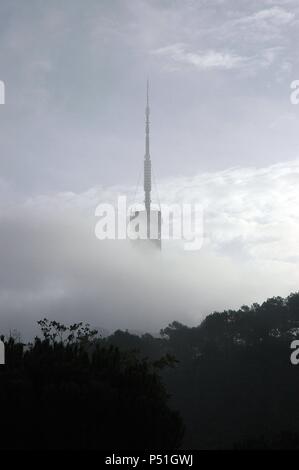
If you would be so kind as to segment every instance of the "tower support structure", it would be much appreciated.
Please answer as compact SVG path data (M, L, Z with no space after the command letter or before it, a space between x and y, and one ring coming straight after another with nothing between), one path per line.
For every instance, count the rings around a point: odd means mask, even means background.
M135 229L141 236L139 237L155 246L159 249L161 249L161 210L153 210L151 206L152 200L151 201L152 181L152 168L150 152L150 117L149 94L149 81L147 81L145 118L145 144L144 167L144 180L143 184L144 188L144 200L145 210L143 215L140 211L136 211L132 217L131 215L131 222L137 217L141 221Z

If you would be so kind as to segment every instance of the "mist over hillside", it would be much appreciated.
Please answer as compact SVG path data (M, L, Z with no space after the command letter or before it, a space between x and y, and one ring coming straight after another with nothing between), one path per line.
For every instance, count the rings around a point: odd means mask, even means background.
M182 178L160 182L160 198L168 204L196 201L203 206L203 241L200 250L185 252L183 242L162 240L162 251L148 256L133 247L129 241L115 240L97 240L95 230L98 219L94 212L99 203L108 202L117 206L117 197L121 194L127 195L129 203L133 198L133 188L95 188L83 193L62 193L28 198L24 203L15 196L2 200L0 211L0 250L1 256L0 275L1 283L0 294L2 327L7 331L17 328L27 337L32 336L34 323L43 316L67 322L69 318L86 321L106 331L122 328L131 330L156 332L175 319L190 325L198 324L207 314L217 309L236 308L243 303L250 304L278 294L284 296L297 288L299 258L297 251L298 228L296 213L299 195L297 181L299 173L298 161L257 170L252 168L238 169L217 173L209 173L187 179Z

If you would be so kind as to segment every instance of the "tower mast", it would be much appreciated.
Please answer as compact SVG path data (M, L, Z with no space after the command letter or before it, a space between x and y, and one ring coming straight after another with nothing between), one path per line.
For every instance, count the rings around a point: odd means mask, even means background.
M150 113L149 100L149 82L147 79L147 98L145 116L146 116L145 135L145 145L144 168L144 185L145 201L144 199L146 213L147 223L147 238L150 239L150 222L151 200L151 170L150 147L150 143L149 136L150 124L149 117Z

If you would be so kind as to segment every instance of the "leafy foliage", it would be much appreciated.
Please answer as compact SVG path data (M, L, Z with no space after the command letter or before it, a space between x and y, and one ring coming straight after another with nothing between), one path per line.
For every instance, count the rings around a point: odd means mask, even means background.
M166 369L163 373L163 378L172 397L172 403L181 413L187 427L183 447L196 449L247 448L298 448L299 436L299 368L290 364L290 344L292 340L299 337L299 293L295 293L286 298L274 297L259 305L243 306L239 309L213 313L205 318L199 326L190 328L178 322L173 322L161 331L161 338L144 339L127 334L127 341L119 334L112 336L105 341L125 349L134 344L140 350L140 354L152 358L169 354L177 359L178 365L173 369ZM291 436L287 443L287 436Z
M285 298L274 297L263 303L209 314L199 326L191 328L175 321L162 330L159 338L146 334L139 336L118 330L106 338L100 337L89 325L75 324L68 327L45 319L40 322L44 339L37 338L28 350L12 337L6 341L6 356L8 365L0 370L0 389L2 432L1 441L3 447L24 448L172 449L180 446L190 449L299 449L299 368L290 364L290 342L299 337L299 292ZM178 409L182 415L186 430L183 442L183 426L180 416L171 409Z
M168 407L168 396L159 376L159 370L168 363L167 357L159 363L139 358L132 352L121 352L117 347L110 345L105 346L95 341L96 332L87 325L77 324L69 327L46 320L39 322L44 338L36 338L30 348L25 350L23 345L10 338L6 343L6 365L0 369L0 391L1 413L0 447L16 449L116 449L175 448L179 446L184 431L179 414Z

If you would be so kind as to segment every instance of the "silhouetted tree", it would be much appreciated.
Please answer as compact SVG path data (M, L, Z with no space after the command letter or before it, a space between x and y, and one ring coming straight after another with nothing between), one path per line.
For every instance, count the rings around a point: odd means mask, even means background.
M15 342L11 337L6 343L6 365L0 368L0 393L1 413L0 448L21 449L145 449L176 448L180 445L183 432L182 422L177 412L171 410L168 405L168 395L160 379L159 371L171 362L168 357L154 362L139 358L132 352L123 352L113 345L104 345L95 341L96 331L90 329L89 325L76 324L68 327L57 322L50 322L44 318L40 323L44 339L36 338L33 344L25 351L23 345Z
M259 305L243 306L239 309L213 313L207 316L199 326L190 328L178 322L173 322L161 331L161 337L146 342L134 335L127 334L121 345L122 350L134 343L141 356L156 357L158 352L162 355L169 354L178 360L177 367L164 370L163 378L172 397L171 405L180 410L186 426L186 431L183 447L205 449L233 448L237 445L260 445L264 442L268 448L297 448L297 437L299 433L299 368L290 364L290 344L292 340L299 337L299 293L294 293L285 299L278 297L271 298ZM108 340L113 343L114 339L112 335Z
M11 338L6 341L7 366L0 369L0 396L2 407L2 446L15 447L146 449L183 447L197 449L259 449L299 449L299 368L290 364L290 344L293 339L299 339L299 292L285 298L275 297L262 303L210 314L196 327L189 327L175 321L162 330L159 338L146 333L140 336L119 330L104 339L87 325L75 324L68 327L45 319L40 322L44 338L36 340L26 352L23 345ZM180 416L171 409L179 409L187 431L182 442L183 427Z

